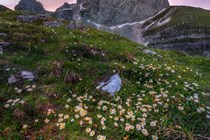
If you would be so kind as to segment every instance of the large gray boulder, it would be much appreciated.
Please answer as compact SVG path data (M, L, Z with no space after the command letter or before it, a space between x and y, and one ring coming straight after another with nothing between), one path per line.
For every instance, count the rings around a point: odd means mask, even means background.
M77 0L78 5L79 4L81 8L81 12L82 16L86 18L94 21L100 24L106 25L109 26L121 24L131 22L141 21L146 19L156 14L165 8L169 8L169 4L168 0Z
M77 4L72 4L64 3L61 7L57 8L54 14L55 17L59 19L62 19L70 21L73 20L73 16L75 15L75 11L77 6Z
M22 0L18 3L19 4L15 6L15 10L18 11L26 11L38 14L45 14L49 12L47 11L46 11L41 3L35 0Z

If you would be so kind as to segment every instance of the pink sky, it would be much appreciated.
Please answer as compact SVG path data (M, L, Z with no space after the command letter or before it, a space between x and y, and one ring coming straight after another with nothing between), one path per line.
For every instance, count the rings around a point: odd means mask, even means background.
M169 0L170 4L173 5L187 5L191 6L200 7L207 9L210 9L210 0ZM42 3L47 10L52 11L59 7L60 6L65 2L71 3L75 3L77 1L75 0L37 0L41 2L42 2ZM4 5L12 9L14 8L14 6L21 0L0 0L0 4L3 5Z

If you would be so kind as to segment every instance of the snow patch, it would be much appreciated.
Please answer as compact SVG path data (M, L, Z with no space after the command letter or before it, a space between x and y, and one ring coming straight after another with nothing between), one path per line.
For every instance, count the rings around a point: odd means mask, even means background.
M171 19L171 17L169 17L163 21L159 22L161 21L159 21L157 26L161 26L168 23Z

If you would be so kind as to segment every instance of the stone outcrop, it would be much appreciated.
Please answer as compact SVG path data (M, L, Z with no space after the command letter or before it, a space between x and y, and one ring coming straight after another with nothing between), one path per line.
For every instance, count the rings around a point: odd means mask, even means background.
M10 11L12 10L2 5L0 5L0 11Z
M17 20L24 22L31 22L40 21L38 20L44 21L49 19L52 17L48 14L39 14L35 15L21 15L17 16Z
M209 57L208 55L210 52L210 29L204 26L202 27L194 24L195 20L199 20L196 17L201 15L191 16L187 16L186 15L185 20L180 20L180 22L176 24L171 24L170 21L178 18L175 14L181 10L185 11L189 9L193 11L193 8L183 7L172 7L164 11L161 15L157 15L156 17L152 18L142 25L143 30L142 35L144 39L146 44L151 47L167 50L173 50L184 51L185 53L192 54L197 54L204 55ZM196 9L195 7L194 11L205 12L206 14L206 11L201 9ZM209 15L210 17L210 12Z
M64 3L61 7L57 8L54 14L53 14L56 18L60 19L64 19L65 20L70 21L74 20L75 16L78 16L79 12L79 5L77 4L72 4Z
M64 3L61 7L57 8L54 14L53 14L56 18L61 19L68 20L69 21L73 20L73 17L75 13L74 10L75 12L75 8L77 5L76 4L72 4Z
M147 19L149 17L154 15L163 9L169 7L169 4L167 0L116 0L78 0L77 3L80 4L82 17L84 17L91 20L96 22L97 23L109 26L111 26L126 23L140 21Z
M22 0L18 3L19 4L15 6L15 10L18 11L24 11L40 14L44 14L48 13L44 8L42 4L39 2L35 0Z

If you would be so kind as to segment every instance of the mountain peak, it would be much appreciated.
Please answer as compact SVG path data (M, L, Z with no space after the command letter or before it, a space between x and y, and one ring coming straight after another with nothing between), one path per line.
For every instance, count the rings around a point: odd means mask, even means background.
M95 21L100 24L103 24L109 26L132 22L144 20L149 17L154 15L159 12L165 8L167 8L170 6L168 0L146 0L148 1L142 0L114 0L116 1L110 0L77 0L77 3L82 4L85 10L83 13L86 17Z
M19 4L15 6L15 10L18 11L26 11L34 13L42 14L46 14L47 12L44 8L42 4L39 2L35 0L22 0L18 3Z

